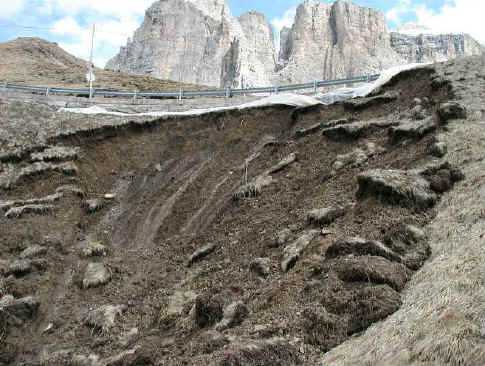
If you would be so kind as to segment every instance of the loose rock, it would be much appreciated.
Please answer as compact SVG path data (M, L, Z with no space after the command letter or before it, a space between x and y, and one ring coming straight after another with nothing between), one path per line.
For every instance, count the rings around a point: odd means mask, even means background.
M91 214L96 212L102 209L105 205L102 199L90 199L90 200L86 200L83 205L87 213Z
M7 322L11 324L16 325L23 323L25 321L33 319L37 314L40 303L38 300L31 296L18 299L15 299L11 296L4 296L0 301L0 310L5 312L8 314L7 318Z
M447 145L443 142L438 142L436 143L435 143L430 147L429 152L432 156L434 156L438 158L442 158L443 157L447 154L448 150Z
M395 125L399 124L399 122L393 121L381 121L377 120L375 121L365 121L355 122L347 124L339 125L335 127L327 128L322 131L323 135L334 141L344 141L355 140L374 130L385 128Z
M284 246L289 240L292 234L292 231L289 229L284 229L282 230L276 234L276 237L273 245L270 246L277 247Z
M83 256L88 257L106 256L107 254L107 250L105 246L100 242L98 241L88 240L85 248L83 248L82 252Z
M195 299L195 303L191 311L191 315L195 323L198 327L202 328L213 325L222 319L223 315L223 303L221 299L217 296L212 296L209 294L203 294L205 295L200 295Z
M326 208L318 209L310 211L307 216L308 223L319 225L328 225L334 222L336 219L345 215L345 209L340 207L328 207Z
M212 243L210 243L197 250L189 257L187 266L188 264L189 268L192 265L196 262L199 261L207 256L213 252L217 249L217 245Z
M122 305L112 306L114 305L104 305L88 312L83 322L86 325L91 327L97 331L107 332L108 331L115 326L115 322L117 317L121 315L126 310L126 306Z
M84 289L102 286L110 281L111 277L110 273L103 263L97 263L91 262L93 263L89 263L86 269L84 277L82 284Z
M210 330L206 332L203 336L204 342L202 346L201 352L204 354L211 354L217 350L222 348L230 342L225 335L217 331Z
M378 148L374 143L368 142L364 147L355 149L349 153L340 155L338 155L332 167L334 171L337 171L347 167L353 168L361 166L366 162L367 162L369 158L373 156L377 153L383 152L385 150L382 148Z
M270 270L271 260L268 258L256 258L251 262L250 266L250 270L254 273L261 277L266 277L270 274Z
M245 304L239 301L240 302L235 302L226 307L224 311L223 319L217 324L216 328L219 332L239 325L242 323L249 313L249 311Z
M28 247L20 253L20 258L24 259L28 259L38 257L46 254L48 250L46 247L38 245L34 245Z
M5 217L12 219L13 218L19 218L24 215L32 213L42 215L48 214L54 210L54 206L50 205L32 204L23 206L17 207L12 208L6 212Z
M6 275L13 275L17 277L25 275L32 272L33 268L32 261L28 259L22 259L20 260L16 260L11 263L8 267Z
M296 263L303 252L308 246L311 242L320 232L316 230L310 230L302 235L295 241L284 248L283 259L281 263L281 267L284 272L289 271Z
M461 104L457 102L448 102L440 105L438 110L438 114L442 123L446 123L450 120L455 119L467 119L467 112L466 107Z

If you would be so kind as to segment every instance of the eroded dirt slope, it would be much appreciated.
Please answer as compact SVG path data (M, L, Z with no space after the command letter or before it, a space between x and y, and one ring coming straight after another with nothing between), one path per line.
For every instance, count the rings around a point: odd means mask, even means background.
M402 289L432 254L424 227L433 217L441 196L464 178L462 172L446 160L446 147L435 137L451 118L460 118L467 111L458 103L446 103L451 96L450 84L430 67L401 74L371 97L329 106L294 110L284 107L207 115L203 117L122 123L45 139L47 144L13 156L5 155L0 166L0 247L2 254L0 288L1 361L5 364L44 365L317 365L321 355L400 309Z

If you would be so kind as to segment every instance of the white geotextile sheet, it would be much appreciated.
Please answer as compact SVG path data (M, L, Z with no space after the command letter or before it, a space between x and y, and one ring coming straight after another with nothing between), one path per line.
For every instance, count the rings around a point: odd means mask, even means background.
M140 113L125 113L113 111L110 111L102 107L95 106L84 108L61 108L58 112L64 112L85 114L89 114L93 115L100 114L120 116L152 116L156 117L167 116L195 116L219 111L236 110L241 110L251 108L275 105L285 105L299 107L311 106L322 103L320 101L312 97L303 95L288 93L282 93L263 98L252 102L242 104L238 106L218 107L202 109L196 109L180 112L157 111Z
M414 63L393 67L382 71L379 77L376 81L351 88L340 88L328 93L321 93L314 96L324 104L329 104L348 99L366 96L376 89L388 83L393 77L401 72L429 65L431 63Z
M359 97L364 97L377 88L385 84L400 72L428 65L429 64L409 64L391 68L383 71L378 79L371 83L367 83L354 88L341 88L328 93L321 93L314 96L308 96L299 94L287 93L276 94L251 102L242 104L238 106L220 107L201 109L196 109L180 112L155 111L142 113L125 113L108 110L99 106L95 106L84 108L61 108L58 112L63 112L96 115L98 114L120 116L151 116L155 117L172 116L196 116L213 112L233 110L241 110L251 108L278 105L285 105L297 107L304 107L321 104L331 104L338 101Z

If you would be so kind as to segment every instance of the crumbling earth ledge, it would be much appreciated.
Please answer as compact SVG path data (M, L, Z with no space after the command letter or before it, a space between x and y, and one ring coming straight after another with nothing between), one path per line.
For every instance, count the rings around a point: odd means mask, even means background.
M485 365L485 358L483 304L485 297L485 278L483 274L485 222L483 212L483 203L485 196L485 179L483 175L483 160L485 156L485 144L482 138L485 117L480 106L483 102L485 83L485 57L474 57L437 66L439 72L451 81L454 95L471 111L467 120L458 120L450 123L448 131L441 134L440 139L447 144L450 150L450 162L464 171L466 178L464 182L459 183L451 193L447 193L437 207L438 214L426 229L430 239L433 256L414 277L403 293L403 303L401 309L382 322L374 324L362 336L354 338L325 354L321 361L323 365L341 366L346 365L454 365ZM476 70L481 70L481 78L476 77Z

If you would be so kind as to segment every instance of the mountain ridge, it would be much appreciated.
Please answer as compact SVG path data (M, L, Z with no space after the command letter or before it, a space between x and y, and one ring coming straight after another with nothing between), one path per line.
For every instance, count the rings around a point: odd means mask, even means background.
M294 23L291 28L283 28L280 34L280 46L276 47L270 23L262 13L251 11L237 17L233 16L224 0L207 3L201 0L166 0L156 2L148 9L143 23L133 36L107 64L108 69L197 84L202 83L216 87L244 87L303 82L318 79L330 79L378 72L385 68L411 62L425 62L440 61L455 57L479 54L485 48L467 35L443 35L421 38L402 35L389 31L383 13L375 9L359 6L349 1L339 0L330 5L316 0L306 0L298 6Z

